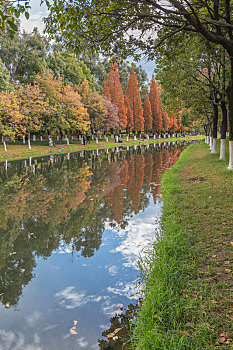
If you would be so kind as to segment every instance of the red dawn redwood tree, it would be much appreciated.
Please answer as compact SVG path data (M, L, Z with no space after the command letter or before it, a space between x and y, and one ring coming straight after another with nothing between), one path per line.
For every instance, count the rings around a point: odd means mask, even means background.
M162 123L162 118L159 100L159 94L154 76L152 78L149 94L149 97L151 106L152 114L152 127L153 131L161 131Z
M118 110L118 117L120 121L121 125L121 129L125 129L127 125L127 121L126 108L124 103L124 99L123 92L119 78L120 76L117 69L117 63L113 63L115 64L112 64L110 72L108 78L108 86L111 97L111 101L117 106Z
M133 130L134 132L138 131L142 131L144 127L144 122L142 104L137 80L136 75L134 71L134 68L132 67L129 79L127 85L126 92L125 94L128 99L133 115Z
M147 133L148 132L152 129L152 115L151 106L148 94L146 94L144 105L143 111L144 123L144 129Z
M125 106L127 110L127 125L126 129L129 134L130 130L132 130L134 124L133 123L133 112L130 106L129 101L127 95L125 98L124 104L125 102Z
M103 86L103 90L102 95L106 97L110 102L111 100L111 96L109 88L106 82L106 80L104 77Z

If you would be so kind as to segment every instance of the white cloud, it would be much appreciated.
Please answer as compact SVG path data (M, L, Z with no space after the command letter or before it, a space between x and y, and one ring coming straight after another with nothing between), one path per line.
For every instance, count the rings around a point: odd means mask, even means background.
M149 216L147 217L134 217L129 223L127 227L127 231L120 229L115 229L115 231L120 237L124 237L119 246L112 250L111 253L121 253L125 260L124 267L132 267L138 269L137 261L139 257L144 257L146 253L151 247L155 239L156 226L155 223L155 216ZM157 228L160 227L158 223Z
M40 311L36 310L34 312L29 315L25 317L27 322L29 326L34 327L35 327L36 324L39 319L41 318L42 314Z
M117 295L124 296L130 299L133 297L137 297L136 296L139 292L138 288L136 286L136 280L129 283L118 282L115 287L109 287L107 288L108 292L112 293Z
M34 14L31 14L28 20L24 17L21 20L21 25L20 23L21 30L25 30L27 32L31 32L35 26L36 27L37 27L40 32L44 31L45 25L43 21L43 18L47 16L49 12L48 10L45 11L40 11Z
M86 338L82 337L80 338L78 338L77 341L80 347L83 348L87 348L88 346L88 340L87 342Z
M82 292L75 291L75 287L74 286L70 286L55 294L56 299L58 300L59 304L63 306L67 309L72 309L77 307L81 307L85 305L89 302L99 302L103 299L102 298L101 296L91 295L87 295L86 291L80 291Z
M23 334L19 332L8 331L4 330L0 330L0 350L42 350L42 348L40 345L40 339L38 335L36 334L35 333L33 341L31 344L27 343Z

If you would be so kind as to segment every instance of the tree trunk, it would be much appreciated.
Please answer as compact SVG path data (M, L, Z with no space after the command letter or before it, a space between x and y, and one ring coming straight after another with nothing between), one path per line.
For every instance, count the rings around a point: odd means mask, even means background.
M220 160L226 160L226 140L227 122L227 110L225 101L222 101L221 103L222 117L221 134L221 138L220 155Z
M4 150L6 153L7 149L5 140L5 136L2 136L2 142L4 146Z
M231 57L231 78L227 89L228 107L229 125L229 164L228 168L229 170L233 170L233 101L232 103L233 99L233 57Z
M30 130L28 133L28 148L31 149L30 138Z
M218 119L218 106L219 105L215 104L213 106L214 111L213 120L212 137L212 142L211 153L213 154L217 154L217 135Z

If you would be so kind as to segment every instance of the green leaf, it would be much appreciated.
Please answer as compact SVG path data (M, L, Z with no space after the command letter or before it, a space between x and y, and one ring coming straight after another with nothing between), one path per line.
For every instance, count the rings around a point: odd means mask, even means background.
M11 20L8 20L7 22L10 27L15 31L19 30L18 29L18 25Z
M25 16L28 21L29 18L29 13L27 12L25 12Z

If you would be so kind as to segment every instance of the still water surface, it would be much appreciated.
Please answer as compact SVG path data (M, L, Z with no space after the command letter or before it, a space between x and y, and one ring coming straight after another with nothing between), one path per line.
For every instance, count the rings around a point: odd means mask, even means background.
M108 349L107 340L102 334L117 319L113 317L123 312L118 304L123 304L125 309L130 304L136 304L140 295L136 282L139 272L137 264L138 257L147 253L155 237L161 212L161 202L159 194L160 175L175 162L185 145L158 145L125 150L118 149L78 153L9 163L0 165L0 302L0 350ZM71 334L70 330L75 324L78 320L76 327L77 334Z

